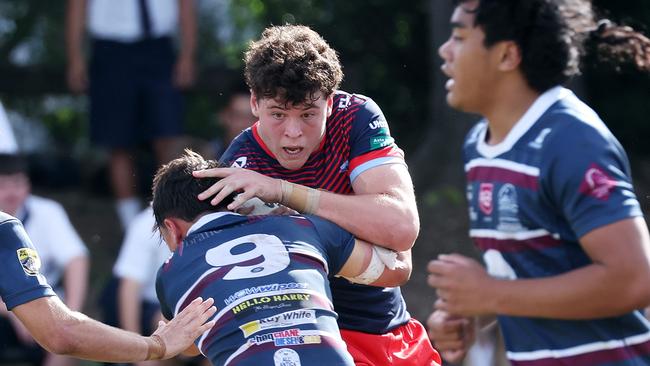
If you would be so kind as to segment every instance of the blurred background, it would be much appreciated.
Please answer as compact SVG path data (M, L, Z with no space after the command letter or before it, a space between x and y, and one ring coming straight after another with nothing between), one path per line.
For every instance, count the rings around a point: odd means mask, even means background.
M189 136L202 142L223 138L225 133L219 124L220 113L242 81L242 53L250 39L258 37L262 29L271 24L305 24L319 32L339 54L346 75L341 89L373 97L388 119L392 134L405 153L415 184L422 224L421 234L414 249L414 268L412 280L403 288L411 315L425 322L435 295L426 285L425 263L439 253L452 251L475 254L466 236L467 229L460 150L463 137L477 117L454 112L446 106L444 86L437 49L449 36L449 19L452 9L451 0L392 1L388 0L195 0L197 19L196 76L194 84L184 91L184 125ZM31 179L35 193L53 198L61 203L89 250L91 267L88 298L84 310L99 317L97 299L111 276L111 270L124 235L114 211L107 170L107 153L90 143L88 128L88 101L86 95L71 93L66 85L65 2L38 0L0 0L0 98L20 150L29 157ZM582 76L569 86L598 112L626 149L630 157L638 197L647 213L650 178L650 145L646 140L650 134L650 76L624 69L614 70L587 58ZM601 15L649 33L650 25L650 1L594 0ZM155 162L152 152L144 146L137 157L139 194L146 201Z

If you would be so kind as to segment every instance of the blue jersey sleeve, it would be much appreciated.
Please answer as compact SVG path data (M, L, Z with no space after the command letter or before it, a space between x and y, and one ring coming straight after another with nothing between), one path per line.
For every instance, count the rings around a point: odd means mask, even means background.
M559 121L570 125L547 146L549 157L543 164L540 174L542 187L548 195L553 204L566 219L578 238L599 227L627 218L643 215L633 190L628 159L622 147L601 122L592 124L569 120Z
M165 294L162 276L161 277L162 266L158 271L156 279L156 292L158 300L160 305L160 309L162 314L166 319L171 320L174 316L173 312L169 305Z
M359 174L368 169L380 165L392 163L404 163L404 155L401 149L397 146L393 137L391 136L389 126L387 121L378 105L372 99L367 98L359 107L355 112L351 128L350 145L350 179L353 181ZM362 99L367 97L361 96L353 96Z
M314 216L304 216L313 223L316 231L321 239L322 250L329 267L330 275L336 275L347 261L351 254L355 244L355 239L353 235L330 221Z
M9 310L17 306L41 297L50 296L56 296L40 271L41 264L39 256L27 235L21 223L17 219L0 212L0 258L3 273L0 277L0 295Z

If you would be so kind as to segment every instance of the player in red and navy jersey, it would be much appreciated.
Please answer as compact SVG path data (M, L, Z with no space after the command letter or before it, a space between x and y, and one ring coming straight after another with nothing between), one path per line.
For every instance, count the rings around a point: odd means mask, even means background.
M277 26L266 29L259 40L251 44L245 58L245 77L251 92L251 108L259 121L235 139L221 159L231 167L196 172L195 177L220 177L225 178L198 196L216 204L235 191L243 192L228 207L234 210L254 195L266 202L278 202L301 213L311 213L330 220L362 239L397 251L410 251L419 231L419 221L412 184L402 152L391 137L387 121L380 109L369 97L337 91L343 75L336 52L315 32L305 26ZM428 341L423 326L409 316L399 288L375 288L353 284L343 279L334 279L331 286L342 335L357 364L370 365L430 365L439 363L439 357Z
M213 322L203 323L217 311L212 305L212 299L203 302L198 298L173 322L160 326L151 337L145 337L100 323L78 312L71 311L56 295L40 271L40 258L19 220L0 211L0 266L3 272L0 278L0 295L6 306L24 325L37 342L50 352L88 359L111 362L136 362L146 360L169 358L179 353L188 347L195 338L212 327Z
M183 309L194 297L209 295L215 298L220 311L215 315L216 325L196 342L198 349L216 365L330 365L353 366L353 361L339 334L329 288L328 276L338 275L356 282L374 285L393 286L400 283L403 271L410 271L410 258L356 239L349 233L329 221L313 216L244 216L225 210L226 202L214 206L195 197L217 179L195 180L191 174L193 170L218 166L215 161L206 161L197 154L189 152L160 168L154 179L153 208L157 226L173 254L159 271L156 286L163 313L169 319Z

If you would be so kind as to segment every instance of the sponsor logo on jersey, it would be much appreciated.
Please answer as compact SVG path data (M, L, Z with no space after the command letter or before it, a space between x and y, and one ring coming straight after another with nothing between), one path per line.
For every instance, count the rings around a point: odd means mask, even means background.
M279 295L265 296L259 297L244 301L241 303L233 307L231 310L233 314L237 314L250 308L262 305L281 304L285 304L290 307L289 302L306 301L310 301L311 294L297 293L293 293L291 294L285 294Z
M274 353L274 366L301 366L300 358L297 352L291 349L286 348L282 348Z
M387 121L383 119L378 119L374 121L373 121L370 123L369 124L370 129L374 130L379 128L381 129L388 130L388 126L389 128Z
M246 338L260 331L275 328L289 327L301 324L316 323L316 315L314 310L301 309L282 313L269 317L249 322L240 326L240 328Z
M611 178L607 173L596 164L592 164L586 171L579 190L583 194L591 196L604 201L608 199L612 190L616 185L616 181Z
M479 189L479 194L478 199L479 203L479 207L482 212L487 215L491 214L493 210L493 190L494 186L493 183L481 183Z
M393 144L394 140L392 137L388 136L376 136L371 138L370 143L370 148L374 150L375 149L381 148Z
M349 161L345 161L339 168L340 172L346 172L348 169L349 165Z
M225 304L228 305L241 298L248 295L260 294L272 291L280 291L290 289L304 289L308 288L308 284L302 283L288 282L290 283L279 283L257 286L243 289L236 292L224 299Z
M310 334L308 335L302 334L300 329L294 328L293 329L283 330L254 336L248 339L249 344L259 345L266 343L273 342L275 346L289 346L309 344L321 344L321 336Z
M245 168L247 161L247 157L245 156L244 156L237 158L231 165L231 167Z
M22 268L26 274L30 276L37 276L41 267L41 262L39 257L37 253L34 249L30 248L19 248L17 251L17 256Z
M539 135L532 141L527 145L531 147L531 148L540 149L542 146L545 139L552 129L550 128L544 128L544 129L540 131Z
M513 184L507 183L502 186L499 190L497 195L498 215L499 213L497 228L499 230L509 232L521 231L523 228L518 216L518 211L517 192L515 187Z
M340 109L344 109L348 108L351 103L351 96L349 95L345 95L341 97L338 104L338 108Z

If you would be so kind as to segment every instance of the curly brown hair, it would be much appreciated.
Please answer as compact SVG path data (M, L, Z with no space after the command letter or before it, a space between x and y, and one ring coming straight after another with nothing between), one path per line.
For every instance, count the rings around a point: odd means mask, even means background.
M318 97L316 93L321 92L326 96L331 95L339 86L343 78L342 68L336 53L319 34L308 27L299 25L270 26L263 31L262 36L259 40L251 42L245 55L245 76L246 82L253 93L259 98L281 98L285 103L298 104L314 101Z

